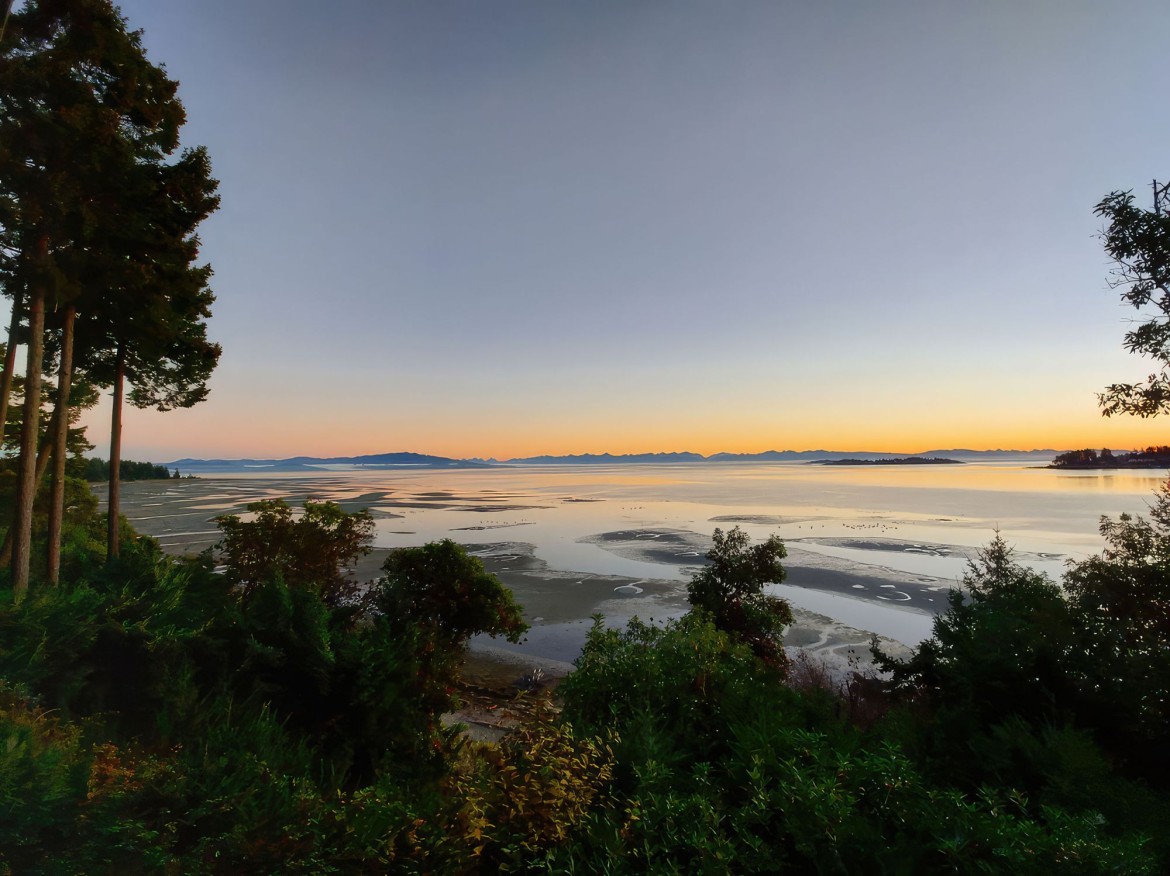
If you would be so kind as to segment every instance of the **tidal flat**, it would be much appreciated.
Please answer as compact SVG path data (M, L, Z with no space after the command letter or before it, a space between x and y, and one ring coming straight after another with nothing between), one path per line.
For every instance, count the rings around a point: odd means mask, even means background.
M1016 549L1016 560L1058 578L1067 562L1099 550L1099 516L1142 512L1165 476L1158 472L1113 471L1072 473L1001 461L967 466L833 467L781 464L535 466L461 470L367 469L289 475L259 474L126 483L123 487L123 512L139 531L158 539L166 551L177 554L203 551L218 541L217 515L246 513L250 501L281 498L296 506L308 499L335 501L348 511L367 509L375 520L375 548L353 571L361 581L376 577L387 551L447 537L463 545L512 590L533 629L519 647L486 639L472 641L473 650L501 665L540 666L561 675L577 655L595 614L611 625L623 625L632 617L659 622L686 611L686 581L703 564L713 529L740 526L756 540L776 534L787 544L786 581L772 589L792 602L797 617L786 644L817 650L833 661L868 660L869 640L876 633L894 653L921 642L971 558L999 531Z

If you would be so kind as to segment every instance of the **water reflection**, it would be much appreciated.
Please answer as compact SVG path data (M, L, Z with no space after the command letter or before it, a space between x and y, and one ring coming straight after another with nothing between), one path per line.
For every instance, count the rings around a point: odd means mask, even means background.
M776 533L790 544L792 580L805 584L791 593L794 602L868 629L897 628L899 637L915 636L930 626L928 613L907 622L892 604L904 602L926 613L941 607L941 592L960 577L967 559L998 530L1036 568L1058 577L1066 560L1080 558L1101 548L1097 528L1102 514L1142 513L1165 475L1156 471L1070 472L1041 468L1030 462L941 466L822 467L803 464L711 464L325 472L313 475L264 473L124 485L125 513L140 530L158 537L172 550L199 550L216 542L216 531L207 524L219 513L241 513L249 501L283 496L296 505L309 498L337 501L347 509L374 508L377 547L393 549L448 537L469 545L516 544L533 561L550 570L625 578L604 590L607 598L634 601L643 595L614 587L642 587L643 580L683 583L708 547L711 530L739 525L757 539ZM624 542L600 536L633 532Z

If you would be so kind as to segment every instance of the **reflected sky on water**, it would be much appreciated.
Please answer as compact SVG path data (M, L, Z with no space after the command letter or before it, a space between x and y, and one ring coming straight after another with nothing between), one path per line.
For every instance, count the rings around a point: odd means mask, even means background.
M446 470L363 470L314 473L227 475L188 481L127 483L128 517L143 531L158 537L171 549L203 547L215 541L215 530L207 524L216 514L238 512L255 499L283 497L297 505L307 497L337 501L348 509L369 508L376 518L376 546L393 549L448 537L467 545L523 543L553 571L685 581L700 561L713 529L739 525L755 539L777 534L789 545L790 581L798 581L803 568L809 581L842 574L877 583L852 585L858 596L790 592L793 602L859 626L899 598L875 589L910 582L918 586L911 609L938 611L948 588L959 579L970 556L998 531L1017 549L1021 561L1057 579L1068 561L1100 551L1099 517L1144 512L1166 475L1160 471L1062 471L1042 468L1030 462L921 466L819 466L804 464L700 464L530 467ZM632 532L621 550L599 535ZM913 621L928 631L929 619Z

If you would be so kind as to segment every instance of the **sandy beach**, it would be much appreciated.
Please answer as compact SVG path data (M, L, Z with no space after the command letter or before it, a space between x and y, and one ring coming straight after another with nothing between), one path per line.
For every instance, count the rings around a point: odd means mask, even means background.
M582 549L596 548L653 574L636 576L554 567L537 555L537 545L525 537L540 534L522 515L551 504L546 498L500 490L467 492L433 489L355 489L351 478L321 477L216 478L126 483L123 491L124 512L139 531L157 538L168 553L195 553L212 547L218 539L216 515L245 512L247 503L264 498L283 498L295 506L310 498L335 501L348 511L367 509L375 519L379 533L419 544L436 536L433 526L425 530L417 524L442 512L472 521L445 528L441 535L462 543L513 591L532 629L520 646L479 636L471 642L473 675L478 673L486 687L497 687L537 667L551 680L566 675L580 651L594 615L603 615L608 626L623 626L632 616L658 623L686 612L686 580L703 562L711 537L692 530L643 526L597 532L573 539ZM790 539L787 586L860 600L906 602L898 607L922 616L941 604L947 581L925 575L913 580L878 565L860 567L818 553ZM786 645L812 650L840 666L868 663L872 632L796 605L795 621L785 637ZM352 574L359 580L376 579L390 547L376 547L356 565ZM773 525L783 522L781 517L727 515L713 522L725 528L740 524ZM583 496L557 496L557 505L579 509L593 503ZM883 646L892 653L905 653L907 646L887 637Z

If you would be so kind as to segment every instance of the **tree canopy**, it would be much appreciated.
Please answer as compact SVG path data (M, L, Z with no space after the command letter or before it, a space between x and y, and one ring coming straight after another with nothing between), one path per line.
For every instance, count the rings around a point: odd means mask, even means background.
M357 600L359 587L347 570L361 557L369 553L374 527L372 519L366 511L347 514L336 503L307 501L298 516L286 502L276 499L248 504L249 520L235 515L225 515L215 519L224 536L219 546L228 579L247 594L274 577L292 589L318 588L322 599L331 607Z
M1125 334L1124 345L1128 351L1154 359L1160 370L1150 374L1144 382L1111 384L1099 397L1103 415L1110 416L1120 413L1150 417L1170 410L1170 215L1161 205L1166 199L1166 188L1154 183L1155 204L1152 210L1138 207L1132 191L1112 192L1095 207L1095 214L1109 221L1102 234L1105 251L1115 262L1110 286L1122 290L1122 300L1142 314L1142 319Z
M774 535L761 544L751 545L749 536L737 526L725 533L717 527L713 533L713 548L705 555L710 564L695 574L688 586L688 599L694 608L709 615L718 629L729 633L748 644L756 655L774 667L783 668L787 663L781 641L784 628L792 622L791 608L785 600L762 592L765 585L781 583L787 575L780 561L788 555L782 541Z
M52 441L54 509L50 521L48 582L56 582L60 540L59 522L73 373L77 369L93 385L114 387L111 451L109 554L118 553L118 465L123 380L131 381L131 404L165 409L193 404L207 395L206 380L217 362L220 348L207 339L205 320L210 314L209 267L198 265L197 225L219 205L206 152L195 148L174 159L185 114L177 95L178 83L147 58L139 32L131 30L111 0L30 0L11 16L0 51L0 283L14 302L10 346L16 343L22 313L27 314L27 330L19 336L28 345L17 500L14 511L13 573L18 594L28 589L31 509L42 471L37 461L41 410L40 380L47 361L59 361L56 429ZM0 407L5 407L14 363L6 358Z

